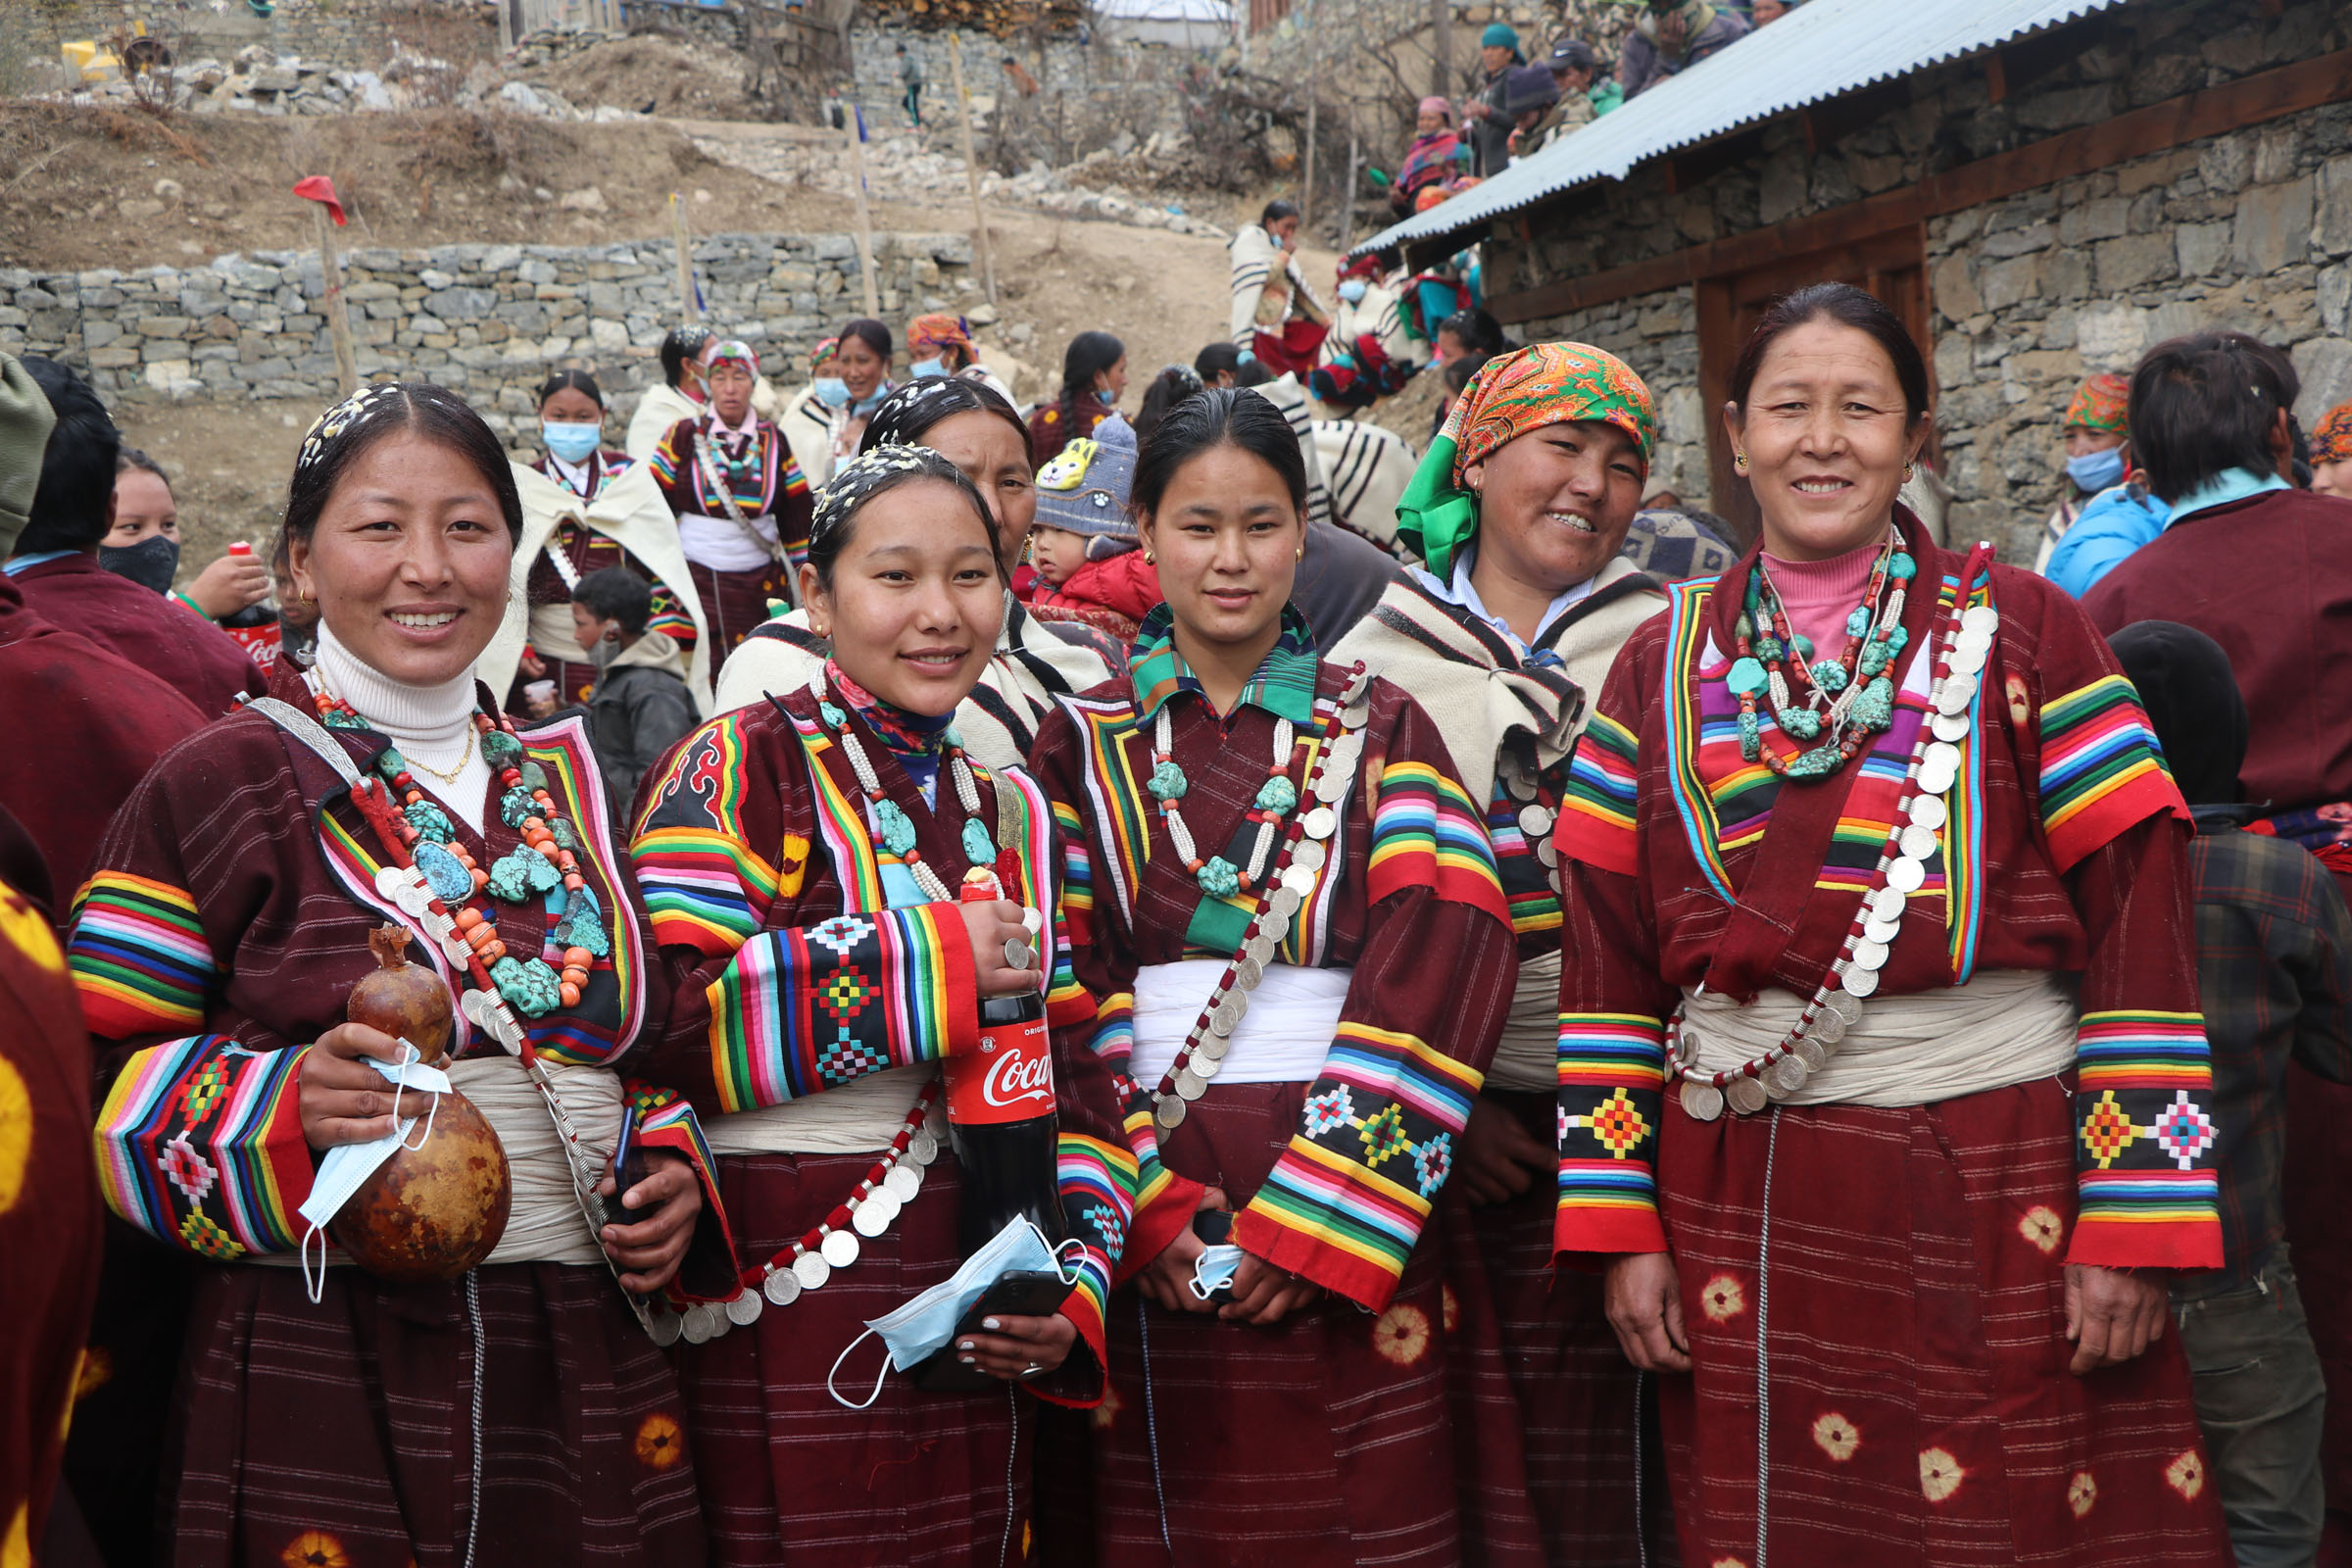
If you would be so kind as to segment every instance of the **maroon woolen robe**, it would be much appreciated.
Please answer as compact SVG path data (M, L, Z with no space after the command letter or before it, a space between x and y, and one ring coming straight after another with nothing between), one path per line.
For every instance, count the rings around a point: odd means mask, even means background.
M102 567L93 554L78 553L36 564L13 574L28 606L58 625L89 637L185 695L210 720L233 710L239 696L259 697L268 690L262 672L233 637L169 595L161 595Z

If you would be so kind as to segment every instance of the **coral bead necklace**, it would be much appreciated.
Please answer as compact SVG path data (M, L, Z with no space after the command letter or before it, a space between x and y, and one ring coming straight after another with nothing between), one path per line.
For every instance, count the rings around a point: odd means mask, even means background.
M1800 782L1834 776L1868 744L1871 736L1890 728L1895 708L1891 664L1908 640L1901 621L1908 585L1918 569L1898 531L1890 527L1859 605L1847 615L1845 645L1835 661L1820 661L1808 638L1794 634L1786 609L1760 558L1749 572L1742 609L1735 623L1736 656L1725 678L1740 707L1738 722L1741 757L1748 761L1762 760L1774 774ZM1803 749L1787 758L1765 743L1758 707L1768 697L1776 726Z

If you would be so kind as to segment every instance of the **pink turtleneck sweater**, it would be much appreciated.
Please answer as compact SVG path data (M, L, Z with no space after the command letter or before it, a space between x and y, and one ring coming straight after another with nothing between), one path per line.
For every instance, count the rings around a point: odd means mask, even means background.
M1850 552L1819 562L1786 560L1764 553L1760 558L1774 591L1779 595L1793 633L1808 638L1819 656L1833 660L1844 651L1847 621L1852 611L1860 605L1873 565L1885 543L1881 539Z

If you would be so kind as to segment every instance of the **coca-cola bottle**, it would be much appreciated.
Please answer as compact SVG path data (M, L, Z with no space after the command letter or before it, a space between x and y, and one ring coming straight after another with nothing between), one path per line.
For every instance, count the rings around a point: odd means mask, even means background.
M1065 1237L1057 1187L1057 1117L1051 1053L1042 992L1031 987L1012 995L979 999L981 1049L976 1054L949 1056L943 1064L952 1147L960 1170L959 1245L962 1256L970 1256L1013 1221L1027 1217L1053 1245ZM975 867L960 890L962 902L995 902L1004 896L994 871Z
M274 663L282 644L282 630L279 612L269 597L221 618L220 622L266 673ZM239 540L229 544L227 552L231 557L248 558L253 554L250 542Z

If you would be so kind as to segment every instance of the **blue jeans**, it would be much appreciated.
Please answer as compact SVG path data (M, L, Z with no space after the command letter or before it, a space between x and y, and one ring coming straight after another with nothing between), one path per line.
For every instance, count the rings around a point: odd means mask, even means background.
M2254 1283L2211 1296L2175 1299L2175 1310L2192 1376L2195 1403L2232 1546L2240 1568L2301 1568L2312 1563L2322 1536L2326 1503L2319 1454L2327 1392L2290 1265L2281 1260L2269 1265Z

